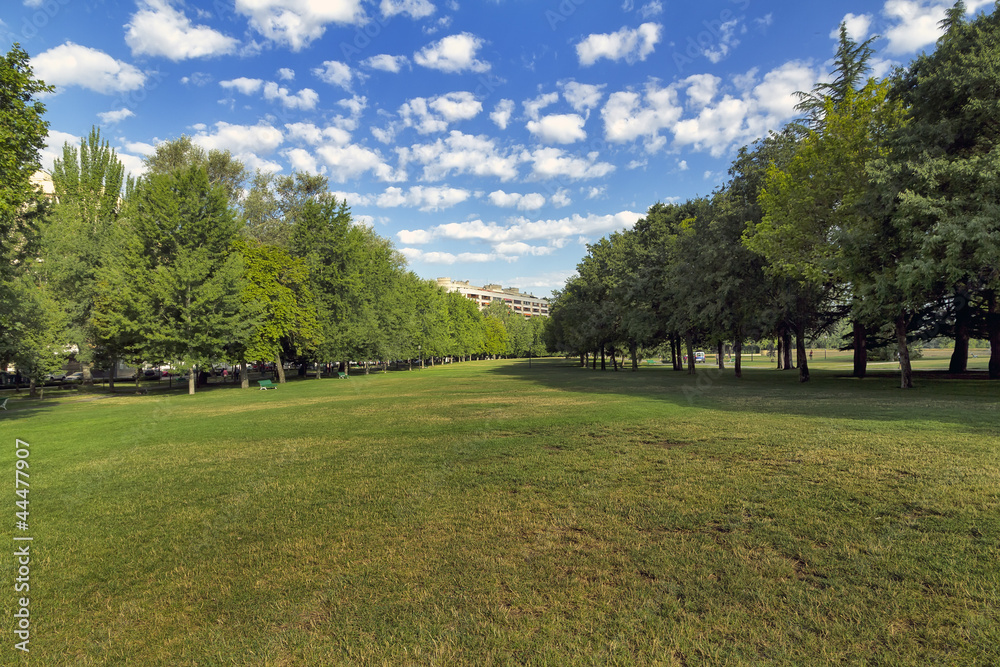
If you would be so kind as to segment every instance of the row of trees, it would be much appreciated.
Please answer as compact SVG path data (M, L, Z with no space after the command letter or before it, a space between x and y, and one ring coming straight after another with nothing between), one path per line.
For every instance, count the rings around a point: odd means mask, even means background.
M950 370L965 372L970 338L987 338L991 343L990 378L1000 378L1000 211L997 186L1000 169L1000 75L1000 18L997 11L966 22L964 5L959 1L948 13L936 50L882 81L866 78L874 38L858 45L841 26L834 80L799 96L803 119L739 151L730 169L730 182L709 196L674 205L655 204L632 230L613 234L593 245L551 308L550 346L575 355L627 349L648 348L669 344L678 371L685 346L692 374L694 345L719 346L732 343L739 377L743 341L778 338L780 367L790 368L793 336L801 381L810 379L805 342L847 319L853 326L848 346L855 350L855 376L865 376L868 348L892 345L897 349L903 388L912 386L908 343L945 335L957 340Z
M96 129L78 146L66 145L51 174L56 197L45 199L30 182L47 129L41 104L30 99L48 88L33 79L25 54L17 46L3 63L1 141L3 145L2 228L0 367L12 363L35 383L63 364L70 350L83 365L87 382L92 367L114 368L119 360L135 365L169 362L191 369L188 391L195 392L197 368L223 359L242 362L245 387L247 361L274 361L283 382L283 360L325 363L366 360L537 354L541 321L529 323L500 303L484 315L473 301L415 276L389 241L353 221L347 205L330 195L325 177L301 173L285 176L248 172L226 151L204 151L185 137L161 145L146 160L147 173L139 180L128 179L115 153Z

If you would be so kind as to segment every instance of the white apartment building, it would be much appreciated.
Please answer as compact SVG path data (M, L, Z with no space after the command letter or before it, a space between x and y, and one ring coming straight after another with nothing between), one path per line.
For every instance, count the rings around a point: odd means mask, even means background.
M481 311L494 300L506 303L514 312L522 315L526 318L549 316L549 304L547 300L523 293L519 289L510 287L504 288L496 283L480 287L470 285L469 281L455 281L450 278L437 278L437 284L449 292L457 292L474 301Z

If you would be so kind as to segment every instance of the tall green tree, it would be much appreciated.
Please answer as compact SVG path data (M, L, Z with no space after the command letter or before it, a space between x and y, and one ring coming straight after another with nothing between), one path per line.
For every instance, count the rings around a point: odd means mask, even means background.
M223 187L211 184L205 166L199 165L147 177L139 187L134 226L145 250L139 261L147 278L142 290L152 310L150 328L145 332L152 353L160 360L176 360L192 368L189 379L189 393L195 393L196 369L225 356L227 343L245 337L240 298L243 275L242 257L233 247L239 228Z
M114 152L95 126L79 146L64 144L62 158L55 160L52 173L56 201L43 233L44 272L68 316L68 339L78 348L77 359L83 366L84 383L92 382L91 369L94 362L103 360L113 376L116 360L120 355L119 340L104 337L94 326L99 287L102 274L123 258L116 244L120 237L114 230L123 208L124 168Z
M990 339L992 352L989 364L990 378L1000 379L1000 249L1000 200L995 189L1000 166L1000 75L1000 11L980 16L968 23L964 20L964 5L958 4L947 14L946 30L933 53L919 56L894 84L894 92L908 109L910 122L895 135L893 159L886 162L881 174L889 192L893 225L914 242L916 249L900 266L901 289L913 297L921 296L954 302L956 320L984 321L983 334ZM956 336L958 344L952 367L962 369L967 352L967 334L959 326Z
M43 118L46 106L36 98L54 89L34 77L28 55L18 44L14 44L10 51L0 59L0 363L8 362L18 352L19 340L26 322L19 319L16 294L22 292L18 282L23 278L29 259L38 256L38 227L46 212L46 201L30 179L40 168L40 150L44 147L49 125Z

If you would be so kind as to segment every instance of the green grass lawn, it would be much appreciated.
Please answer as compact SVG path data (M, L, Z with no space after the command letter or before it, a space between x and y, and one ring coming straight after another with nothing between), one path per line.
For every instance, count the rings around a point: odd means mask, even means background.
M35 401L16 396L0 414L2 487L9 513L3 536L32 535L30 654L13 650L13 548L3 548L3 664L70 665L748 664L996 665L1000 657L1000 383L921 377L913 391L900 391L893 375L858 381L816 359L812 382L800 386L796 373L750 368L741 382L701 365L697 379L659 366L618 373L583 370L564 360L481 362L351 378L295 381L271 391L218 388L198 394L66 394ZM30 442L30 532L15 531L14 438Z

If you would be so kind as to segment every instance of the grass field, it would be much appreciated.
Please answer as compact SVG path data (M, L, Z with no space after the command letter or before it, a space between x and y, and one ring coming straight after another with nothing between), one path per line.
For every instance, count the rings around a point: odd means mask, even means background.
M702 366L696 379L660 366L619 373L588 371L561 360L482 362L353 378L295 381L268 392L219 387L199 394L54 394L40 401L14 397L0 417L5 540L30 535L30 654L14 650L16 558L3 548L3 665L212 665L583 664L758 665L762 664L993 665L1000 663L1000 384L922 376L913 391L900 391L892 374L856 381L829 357L814 358L812 383L752 363L741 382ZM15 531L15 437L30 442L30 529Z

